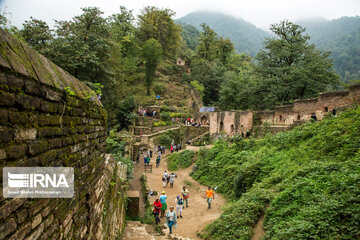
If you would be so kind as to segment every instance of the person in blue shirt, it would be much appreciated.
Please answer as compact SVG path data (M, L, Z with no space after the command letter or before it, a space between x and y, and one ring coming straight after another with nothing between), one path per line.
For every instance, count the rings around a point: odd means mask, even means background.
M165 213L165 212L167 209L167 205L166 201L167 197L165 194L165 191L162 191L162 195L159 197L160 201L161 205L162 203L161 213L161 217L163 217Z

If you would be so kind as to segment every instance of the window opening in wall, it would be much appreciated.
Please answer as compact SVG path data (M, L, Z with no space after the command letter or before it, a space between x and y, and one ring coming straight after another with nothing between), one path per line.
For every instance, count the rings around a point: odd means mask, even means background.
M220 123L220 131L223 131L224 129L224 125L222 121Z
M301 119L300 115L297 115L297 120L300 121Z
M325 107L324 110L324 112L328 112L328 107Z
M280 114L280 116L279 118L281 123L283 120L283 118Z
M232 123L231 128L231 133L234 133L234 129L235 131L234 126Z

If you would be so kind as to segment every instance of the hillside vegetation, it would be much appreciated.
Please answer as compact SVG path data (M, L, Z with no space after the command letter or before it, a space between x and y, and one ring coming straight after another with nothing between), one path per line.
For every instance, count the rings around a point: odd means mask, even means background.
M223 193L232 201L225 209L221 217L209 225L201 234L206 239L252 239L252 229L261 215L265 213L264 226L266 233L263 239L359 239L360 235L360 136L360 107L346 111L337 117L329 117L321 122L305 124L290 131L273 136L269 136L262 140L243 140L237 136L233 137L231 144L224 140L220 140L209 150L204 149L197 155L197 170L192 173L193 178L204 184L218 186L218 192Z
M225 38L230 38L233 43L234 41L234 47L238 53L243 53L247 54L251 56L255 56L262 47L263 42L265 37L269 37L271 35L263 30L258 28L254 25L241 19L235 18L231 16L224 14L220 13L204 12L193 12L181 18L176 20L177 23L185 23L190 24L194 26L199 30L201 29L201 24L204 23L208 24L211 28L221 36Z
M360 79L360 15L355 17L344 17L330 21L322 20L317 20L299 21L299 24L306 27L306 31L311 37L311 42L315 43L320 49L327 51L331 51L332 53L330 57L334 60L334 65L335 69L341 76L344 81L348 82L349 80Z

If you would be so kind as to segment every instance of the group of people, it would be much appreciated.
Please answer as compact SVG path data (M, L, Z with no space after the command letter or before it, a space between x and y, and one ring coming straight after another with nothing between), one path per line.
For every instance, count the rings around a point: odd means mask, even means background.
M174 173L172 173L168 174L166 170L165 170L162 177L162 181L165 189L169 183L170 184L170 188L172 188L175 180L176 177L177 179L177 175Z
M148 109L140 109L138 113L139 113L139 116L148 117L155 117L157 113L158 112Z
M183 122L186 126L191 126L200 127L202 125L201 122L195 122L197 121L192 118L185 118L184 117ZM203 124L208 125L210 125L210 123L211 122L207 121Z
M180 149L181 151L181 144L173 144L170 146L170 150L172 154L175 150L177 153Z
M183 208L187 207L190 205L188 203L189 193L188 189L184 186L183 185L180 195L177 195L175 199L176 213L174 210L174 206L170 206L169 210L167 210L167 196L164 191L162 191L162 195L158 198L157 198L153 204L154 209L153 212L155 219L155 224L161 223L160 222L160 218L165 217L166 219L166 223L169 229L169 234L172 234L173 227L177 228L177 219L178 217L183 218L182 213Z

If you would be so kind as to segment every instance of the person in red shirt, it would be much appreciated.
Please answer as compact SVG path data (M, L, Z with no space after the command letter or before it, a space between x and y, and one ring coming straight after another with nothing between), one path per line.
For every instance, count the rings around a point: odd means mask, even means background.
M154 209L153 212L155 219L155 224L161 223L160 222L159 215L161 211L162 205L158 198L157 198L154 203L153 205Z

